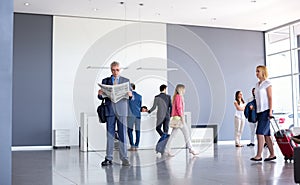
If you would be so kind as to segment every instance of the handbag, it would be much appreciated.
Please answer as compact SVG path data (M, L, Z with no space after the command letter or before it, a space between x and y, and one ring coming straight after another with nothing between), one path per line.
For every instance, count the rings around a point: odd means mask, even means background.
M101 103L98 107L97 110L99 121L101 123L105 123L106 121L105 109L105 105L104 98Z
M175 116L171 117L171 118L169 126L172 128L182 128L183 127L183 123L181 119L182 118L178 116Z

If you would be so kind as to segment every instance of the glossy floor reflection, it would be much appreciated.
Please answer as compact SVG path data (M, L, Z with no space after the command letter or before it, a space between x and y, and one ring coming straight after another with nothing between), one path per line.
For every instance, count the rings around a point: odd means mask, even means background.
M122 167L119 163L118 157L118 152L115 153L114 165L102 168L99 164L104 158L105 152L80 152L78 148L64 149L58 149L50 151L17 151L13 152L13 185L20 185L90 185L115 184L138 185L187 185L191 184L212 185L222 184L227 185L246 185L250 184L265 185L294 185L293 168L294 163L285 163L278 147L275 147L278 159L274 162L253 162L248 159L254 156L256 148L252 147L235 148L233 145L216 145L206 146L202 145L197 147L201 152L198 157L192 157L186 149L173 150L177 156L170 158L164 158L154 152L154 150L140 150L136 152L128 152L132 166L128 167ZM268 153L264 153L265 158Z

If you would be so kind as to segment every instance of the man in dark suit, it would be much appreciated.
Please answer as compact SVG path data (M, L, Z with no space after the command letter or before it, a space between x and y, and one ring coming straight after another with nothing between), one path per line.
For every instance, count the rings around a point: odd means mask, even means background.
M132 92L133 96L131 100L129 102L129 106L128 123L128 133L129 141L131 146L130 151L137 151L138 146L139 146L140 137L140 133L141 115L142 97L142 96L135 91L135 84L131 83ZM136 134L135 141L136 139L135 143L133 140L133 135L132 133L133 131L133 127L135 130L135 136Z
M167 86L163 84L163 85L160 86L160 94L156 96L155 95L154 102L152 108L147 112L150 113L156 109L157 107L157 123L156 130L161 137L163 134L164 133L168 134L169 125L171 112L172 110L172 106L171 99L170 95L168 95L166 94L166 90ZM163 125L163 131L165 132L162 132L161 128Z
M111 101L108 97L103 98L103 91L100 89L98 92L98 99L105 99L105 112L107 123L106 127L107 131L107 138L106 155L105 160L100 165L105 166L112 165L113 155L114 144L115 132L115 128L117 124L118 135L119 137L119 154L122 161L122 165L129 166L130 164L128 160L127 153L126 131L127 125L128 108L128 104L129 100L125 98L122 99L115 103ZM120 73L120 66L118 62L115 61L111 63L111 69L112 75L102 80L102 84L111 85L126 83L130 84L130 80L119 75ZM129 99L133 96L131 91L128 92Z

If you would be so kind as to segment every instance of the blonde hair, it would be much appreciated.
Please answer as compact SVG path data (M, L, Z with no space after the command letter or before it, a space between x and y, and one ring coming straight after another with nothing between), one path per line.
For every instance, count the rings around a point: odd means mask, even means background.
M262 75L264 79L267 79L268 77L268 71L266 66L260 65L255 68L258 69L262 71Z
M182 84L177 84L175 89L174 94L172 98L172 102L174 102L174 100L177 94L180 94L178 95L182 96L185 88L186 87Z

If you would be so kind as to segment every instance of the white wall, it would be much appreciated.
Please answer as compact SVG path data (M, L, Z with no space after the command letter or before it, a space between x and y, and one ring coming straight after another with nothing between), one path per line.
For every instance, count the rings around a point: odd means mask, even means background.
M78 145L79 133L78 129L81 112L96 113L96 109L99 103L96 96L98 88L97 83L101 83L101 79L111 75L110 70L102 67L108 67L111 62L115 60L119 61L125 69L121 71L121 75L126 77L136 84L136 91L140 93L143 97L143 105L150 107L152 104L154 96L159 93L159 86L163 83L167 84L167 74L166 70L167 65L166 40L166 25L154 23L139 23L120 21L80 18L62 17L56 16L53 20L53 86L52 113L53 129L71 129L71 145ZM138 67L147 68L156 68L164 70L139 70ZM92 69L87 67L92 65Z

